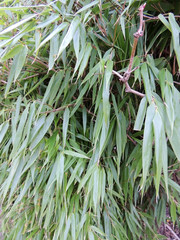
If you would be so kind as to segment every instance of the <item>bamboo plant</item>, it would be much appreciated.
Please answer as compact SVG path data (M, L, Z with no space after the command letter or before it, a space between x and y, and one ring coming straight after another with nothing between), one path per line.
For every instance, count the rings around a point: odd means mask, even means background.
M167 220L166 209L170 209L170 219L174 225L179 225L180 203L179 169L180 151L180 95L178 90L179 82L180 52L179 20L173 11L172 4L158 5L157 1L121 1L89 0L31 1L5 0L0 2L0 90L0 193L2 208L2 231L5 239L26 239L78 240L85 239L93 240L156 239L163 239L163 236L157 233L157 228Z

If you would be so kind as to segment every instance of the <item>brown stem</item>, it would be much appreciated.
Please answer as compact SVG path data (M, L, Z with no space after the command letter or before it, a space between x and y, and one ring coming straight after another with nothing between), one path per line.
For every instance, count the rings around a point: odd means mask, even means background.
M25 80L35 77L40 75L38 73L24 78L22 79Z
M6 84L7 84L7 82L3 80L0 80L1 83Z
M120 80L125 83L126 88L126 92L128 92L132 93L141 97L143 97L146 95L132 89L131 88L128 83L128 81L130 77L132 71L132 67L135 54L139 37L143 36L143 22L144 24L143 17L143 11L146 5L146 3L139 7L140 23L138 31L134 33L134 40L131 55L129 65L127 70L124 74L123 78L121 79Z
M180 82L174 81L172 82L178 85L180 85Z
M134 33L134 40L131 54L130 61L128 68L129 69L125 72L124 77L124 82L127 82L128 81L130 77L130 73L132 69L132 66L136 50L139 37L143 36L143 22L144 24L143 17L143 11L146 5L146 3L144 4L139 7L140 23L138 31Z
M125 82L126 90L124 91L131 93L132 93L139 96L143 98L145 95L146 94L144 94L132 89L129 85L128 82Z
M143 23L144 25L143 16L143 11L146 5L146 3L139 7L140 23L138 31L134 33L134 40L131 55L128 68L126 72L125 72L123 76L116 71L112 70L112 74L116 75L119 79L120 81L124 83L126 88L125 91L131 93L132 93L139 96L143 98L146 95L144 94L139 92L135 90L134 90L129 86L128 81L132 72L138 68L139 67L137 67L132 70L132 67L135 54L139 37L143 36ZM106 66L105 67L106 69Z
M48 110L50 111L41 112L41 114L48 114L48 113L61 111L65 109L67 107L75 106L75 102L74 104L69 104L65 106L60 107L56 109Z
M134 141L127 133L127 136L134 145L136 145L136 141Z
M123 76L121 75L116 71L112 70L112 73L117 76L118 76L120 80L123 80ZM106 66L105 67L106 69Z
M34 62L34 61L40 63L42 65L49 69L49 68L48 64L45 63L40 60L38 60L38 59L31 56L29 57L32 61L33 59L33 64ZM53 67L51 70L55 72L56 72L56 71Z

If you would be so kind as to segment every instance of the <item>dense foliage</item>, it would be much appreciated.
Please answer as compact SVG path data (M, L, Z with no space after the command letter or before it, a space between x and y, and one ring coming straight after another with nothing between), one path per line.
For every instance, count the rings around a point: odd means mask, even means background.
M178 6L172 1L148 0L144 6L142 30L138 32L141 15L138 9L145 1L124 0L120 1L89 0L81 1L69 0L41 1L5 0L0 2L0 91L0 192L3 218L2 229L6 239L54 239L75 240L88 239L92 240L101 239L113 240L118 239L162 239L156 230L162 222L166 222L166 208L170 209L171 220L175 224L179 224L180 204L179 168L180 152L180 95L177 88L179 84L180 50L180 29L176 15ZM136 51L133 58L132 49ZM137 49L134 43L137 39ZM139 36L133 34L139 32Z

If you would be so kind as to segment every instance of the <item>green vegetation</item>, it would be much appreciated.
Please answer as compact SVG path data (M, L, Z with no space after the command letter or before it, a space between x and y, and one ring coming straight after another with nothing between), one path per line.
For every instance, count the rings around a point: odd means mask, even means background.
M158 239L165 238L157 233L157 229L166 219L166 207L169 207L172 222L179 225L180 205L179 167L180 153L180 94L177 88L180 68L180 29L176 15L178 7L171 1L148 0L145 7L145 1L121 0L123 1L87 0L81 1L69 0L41 1L5 0L0 3L0 117L0 194L3 218L2 229L5 239L12 240L29 239L93 240Z

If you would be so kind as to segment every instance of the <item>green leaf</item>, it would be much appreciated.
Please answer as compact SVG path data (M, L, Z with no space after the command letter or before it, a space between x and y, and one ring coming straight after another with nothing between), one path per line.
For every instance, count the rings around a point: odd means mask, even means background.
M124 16L121 16L120 18L120 22L122 31L124 38L126 38L125 29L125 20Z
M15 30L20 26L30 20L36 16L37 16L37 14L33 14L24 19L12 25L0 32L0 35L3 35L14 30Z
M46 90L43 98L39 107L38 112L38 116L41 111L45 103L47 102L51 95L51 90L54 83L55 73L51 78L49 82L48 86Z
M89 179L90 177L96 169L97 167L97 165L95 164L93 165L89 168L84 176L80 182L79 186L78 187L77 191L79 194L80 191L84 186Z
M9 127L9 122L5 122L1 124L0 127L0 143L1 143Z
M167 84L165 87L164 93L165 91L165 98L166 106L166 110L170 125L171 129L171 134L173 131L175 119L175 116L173 102L173 95L171 90L169 86Z
M145 181L148 175L148 171L150 166L152 155L152 151L153 133L152 123L154 116L155 112L155 108L153 104L151 104L147 109L147 111L145 123L144 135L143 139L142 156L143 175L143 186L145 183Z
M11 154L13 155L14 154L17 152L18 148L21 145L19 144L23 142L21 141L25 139L22 139L22 136L25 124L28 116L29 106L28 104L26 108L23 112L21 116L19 124L16 132L15 133L14 139L15 141L13 143L13 149Z
M156 187L156 196L158 196L159 192L159 187L161 176L162 168L162 166L164 170L165 180L167 192L168 194L168 185L167 166L167 147L165 134L162 120L160 115L158 111L157 110L153 119L153 125L155 140L155 149L156 167L155 185Z
M88 155L84 154L86 153L82 154L78 153L74 151L69 150L65 150L64 153L64 154L79 158L89 159L90 158L86 156Z
M100 169L96 168L93 174L93 201L95 209L95 213L96 211L99 199L98 198L99 192L100 194L99 188L101 183L99 182L100 178L99 174L99 170Z
M67 131L69 122L69 108L66 108L64 112L63 119L63 147L64 149L67 139L66 140L67 135Z
M99 0L95 0L97 1L94 1L88 4L85 4L85 6L81 8L81 9L76 12L76 14L78 14L86 10L99 3Z
M52 39L55 35L65 29L68 25L68 23L64 22L62 23L56 28L42 41L39 46L36 50L36 51L40 48L47 42Z
M79 55L80 41L80 32L79 28L78 28L75 33L73 37L73 44L75 52L76 58L79 59Z
M91 229L92 231L97 233L101 235L102 236L106 236L100 229L94 226L91 226Z
M43 126L40 130L36 137L33 140L30 146L30 150L34 149L39 143L43 138L46 133L50 127L54 119L55 114L54 113L50 113L48 117L47 117Z
M84 163L83 160L79 159L79 160L76 165L75 168L74 168L72 173L69 179L66 189L67 190L70 186L76 177L77 175L77 173L79 169L83 164Z
M82 112L83 124L83 130L85 136L87 124L87 111L85 107L84 107Z
M57 176L57 188L60 189L61 187L64 175L64 157L63 153L62 153L58 154L56 161L57 161L56 178Z
M140 131L142 128L143 122L145 117L147 105L147 101L145 97L141 100L138 111L136 118L135 124L134 126L134 130Z
M171 201L170 208L171 217L173 222L174 225L175 223L175 222L177 219L176 209L176 205L174 201Z
M162 98L164 99L165 94L164 89L165 91L165 81L166 81L165 77L165 73L166 73L165 69L163 69L159 71L159 76L158 74L160 83Z
M27 46L24 46L17 55L16 54L13 60L13 64L12 64L8 79L8 82L6 86L5 93L5 97L7 97L7 95L9 92L11 85L14 79L14 83L16 81L24 65L28 51L28 50Z
M60 55L66 48L70 43L73 38L74 35L80 23L80 20L78 16L76 16L72 21L69 28L67 33L64 38L60 46L59 51L57 57L57 59Z
M166 19L162 14L159 14L158 17L161 21L166 27L167 28L171 31L171 28L169 23Z
M87 65L91 52L92 48L90 43L87 43L86 50L80 65L78 76L78 78L82 75Z
M59 18L59 14L53 14L49 17L43 22L39 24L38 24L36 28L43 28L47 26L52 23Z
M20 44L18 45L17 45L8 52L2 57L2 61L4 61L10 58L12 58L20 52L23 47L24 46Z
M174 48L176 55L179 68L180 70L180 28L178 24L175 19L174 14L170 13L169 14L169 21L171 28L172 35Z
M53 67L55 62L55 60L58 52L59 46L59 34L56 34L52 39L51 37L50 44L50 52L48 64L49 68L50 71Z
M110 80L112 73L113 65L113 61L109 60L107 61L107 65L106 67L104 76L103 91L103 115L105 120L106 126L108 123L109 115L110 111L109 94Z
M144 85L147 98L147 99L149 103L150 104L152 100L152 96L150 83L148 71L147 64L145 63L143 63L141 67L141 72L143 79L143 81Z

